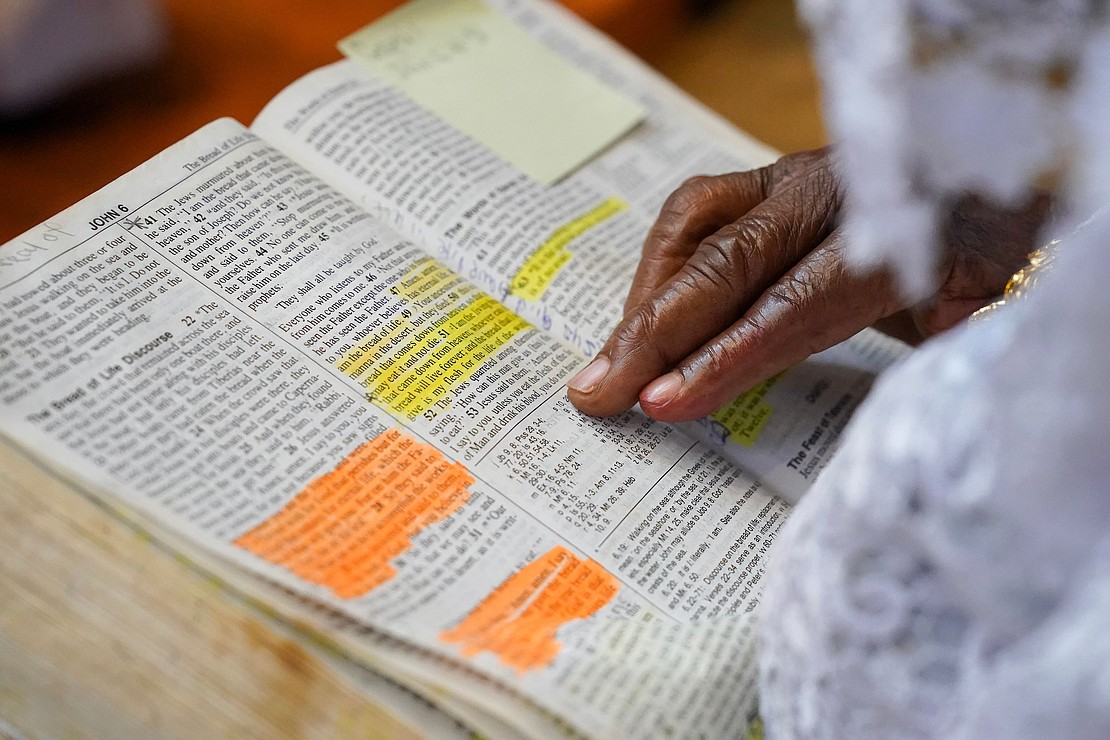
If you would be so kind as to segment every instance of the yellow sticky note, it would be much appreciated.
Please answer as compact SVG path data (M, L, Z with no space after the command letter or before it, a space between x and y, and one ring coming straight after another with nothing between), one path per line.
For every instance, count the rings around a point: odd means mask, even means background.
M341 51L459 130L472 137L539 182L549 184L560 179L606 148L644 118L643 107L567 62L479 0L415 0L340 42Z

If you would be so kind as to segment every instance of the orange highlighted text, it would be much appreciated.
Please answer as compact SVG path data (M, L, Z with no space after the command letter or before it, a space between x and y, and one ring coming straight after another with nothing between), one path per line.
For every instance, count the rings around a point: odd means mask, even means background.
M520 672L545 667L553 661L562 645L554 638L558 629L569 622L591 616L612 600L620 583L597 562L578 558L565 547L557 546L507 579L485 599L456 627L441 633L441 639L449 643L459 643L462 654L470 658L485 650L493 653L505 664Z
M237 539L235 544L311 582L325 586L340 598L357 598L397 575L389 561L411 548L413 538L428 527L452 515L469 500L468 486L475 480L461 464L451 462L437 450L397 430L391 430L355 449L335 470L316 479L272 517Z

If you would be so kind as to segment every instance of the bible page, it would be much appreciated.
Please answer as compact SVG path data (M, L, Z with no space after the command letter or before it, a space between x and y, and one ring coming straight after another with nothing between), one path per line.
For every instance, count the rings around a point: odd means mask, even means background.
M568 405L562 385L582 359L572 347L529 323L234 121L217 121L116 182L0 249L0 430L24 449L168 533L243 573L254 574L342 617L334 638L357 645L374 669L445 704L462 701L527 735L643 733L664 723L711 735L739 733L754 707L753 618L766 556L789 506L705 444L633 412L604 421L582 416Z
M491 4L571 63L632 98L648 111L646 121L600 156L556 185L542 186L353 63L343 61L312 73L280 93L254 122L253 127L457 271L530 322L581 351L580 361L593 356L621 317L624 300L640 256L641 244L665 198L689 176L755 168L773 161L775 154L721 121L594 30L553 4L521 0L501 0ZM902 344L869 330L752 390L714 416L688 426L690 433L710 443L791 499L799 497L832 455L840 431L870 387L876 373L903 353Z

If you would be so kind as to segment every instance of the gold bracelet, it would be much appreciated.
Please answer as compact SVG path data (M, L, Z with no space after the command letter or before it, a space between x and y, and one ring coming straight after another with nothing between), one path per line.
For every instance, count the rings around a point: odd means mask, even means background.
M1023 299L1031 293L1040 279L1053 269L1053 264L1058 254L1059 239L1054 239L1030 254L1028 258L1029 263L1013 275L1005 287L1002 298L979 309L969 317L970 322L989 318L1004 306Z

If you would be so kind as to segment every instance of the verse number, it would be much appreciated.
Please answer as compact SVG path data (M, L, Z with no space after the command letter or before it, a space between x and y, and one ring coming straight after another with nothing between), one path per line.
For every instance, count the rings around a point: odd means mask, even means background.
M218 308L219 304L213 302L211 303L206 303L199 306L195 309L195 313L201 315L205 315L210 313ZM182 323L187 327L194 325L197 322L193 315L186 315L181 318ZM218 315L216 318L220 318Z
M129 219L124 219L122 223L126 230L130 230L134 228L137 228L145 230L153 227L157 224L157 220L153 217L149 216L142 216Z

